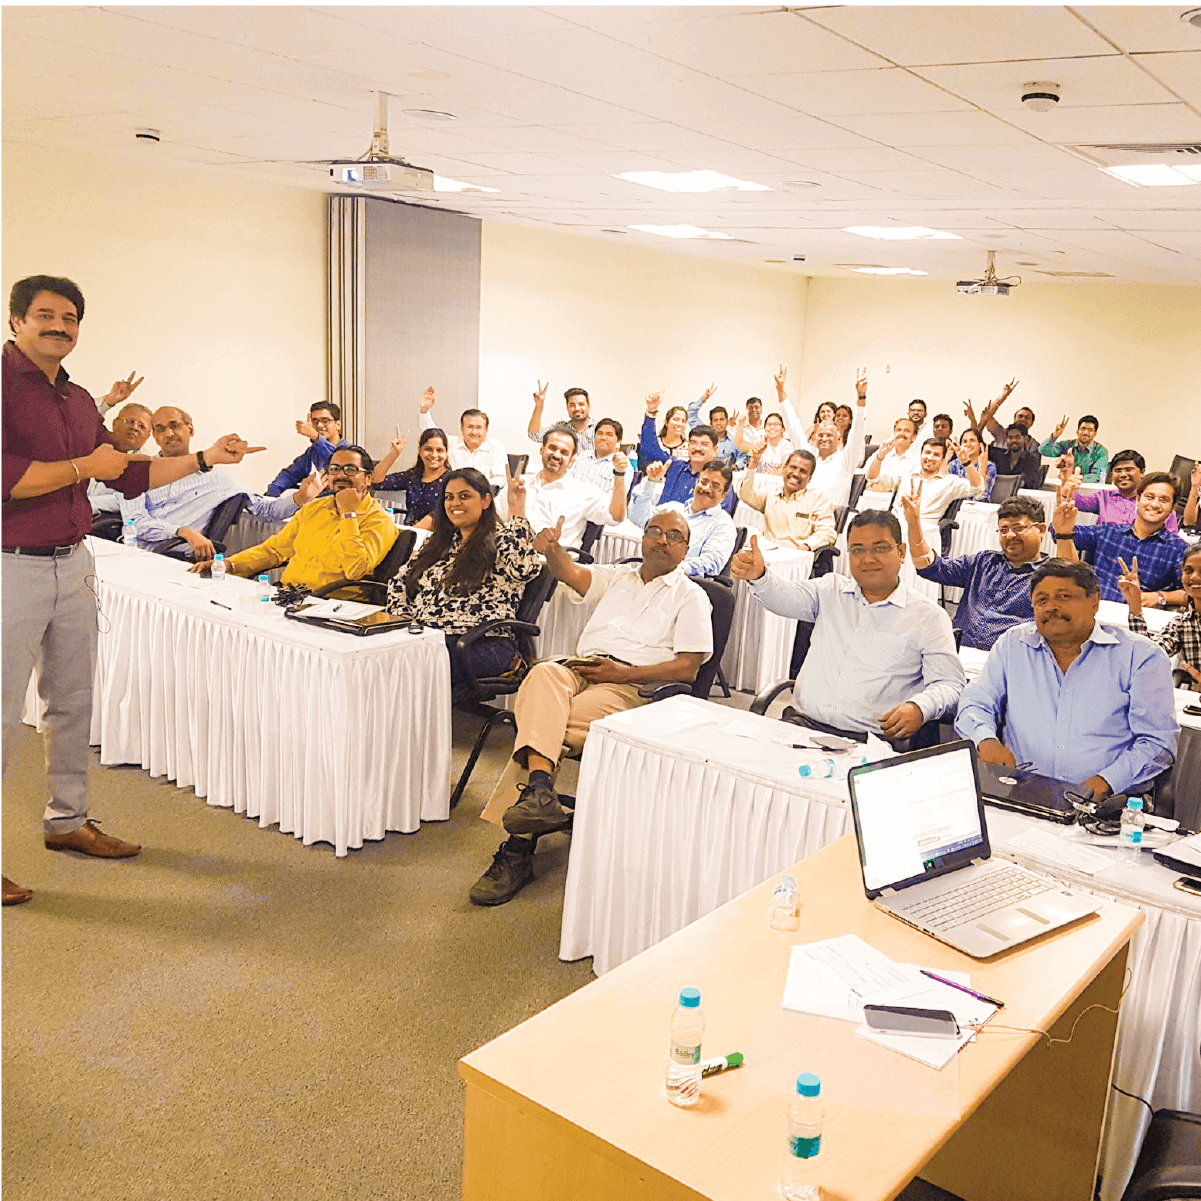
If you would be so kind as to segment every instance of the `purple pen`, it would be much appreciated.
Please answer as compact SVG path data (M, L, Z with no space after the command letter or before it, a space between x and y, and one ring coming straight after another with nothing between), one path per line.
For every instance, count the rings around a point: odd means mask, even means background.
M999 1009L1004 1008L1004 1002L980 993L966 986L942 977L924 969L919 969L921 974L931 979L993 1005Z

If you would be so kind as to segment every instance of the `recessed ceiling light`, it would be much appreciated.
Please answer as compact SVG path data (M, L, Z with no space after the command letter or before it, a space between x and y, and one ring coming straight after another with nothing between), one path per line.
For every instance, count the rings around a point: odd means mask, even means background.
M765 263L774 264L785 264L786 260L773 259L769 260L764 260Z
M674 193L697 193L723 190L760 191L773 190L768 186L738 179L716 172L705 170L696 170L684 172L667 173L658 171L617 173L613 177Z
M921 227L845 227L842 231L870 238L884 240L904 240L929 239L962 240L959 235L947 232Z
M466 183L434 175L434 190L440 192L456 192L473 191L489 193L498 193L500 189Z
M887 276L903 275L924 276L929 273L904 267L889 267L865 266L853 268L856 272L868 274Z
M1182 13L1180 19L1182 22L1190 24L1197 28L1201 28L1201 8L1195 8Z
M405 72L408 77L416 78L428 81L438 82L447 81L452 77L448 74L434 69L421 69Z
M1016 261L1016 265L1024 266L1029 267L1033 267L1038 265L1037 261Z
M726 240L733 240L731 235L709 231L702 228L686 224L671 226L661 226L649 225L630 225L628 228L667 237L679 239L700 238L706 238Z
M818 182L805 180L781 181L781 188L788 191L801 191L811 188L816 188L821 186Z
M1164 164L1147 164L1145 165L1104 167L1099 169L1115 178L1135 186L1145 187L1174 186L1186 186L1198 183L1198 169L1191 167L1178 168Z
M403 109L403 114L411 118L435 122L444 122L456 120L456 115L451 113L437 110L413 109Z

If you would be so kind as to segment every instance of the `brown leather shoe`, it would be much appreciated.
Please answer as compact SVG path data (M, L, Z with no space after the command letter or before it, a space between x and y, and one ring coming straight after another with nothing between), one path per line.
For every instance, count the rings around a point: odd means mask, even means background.
M14 883L6 877L2 877L3 885L3 895L2 902L3 906L17 905L30 901L34 895L32 891Z
M72 850L92 856L108 858L122 858L135 856L141 852L141 845L127 843L103 833L95 821L89 819L82 828L63 834L45 834L44 843L47 849L56 850Z

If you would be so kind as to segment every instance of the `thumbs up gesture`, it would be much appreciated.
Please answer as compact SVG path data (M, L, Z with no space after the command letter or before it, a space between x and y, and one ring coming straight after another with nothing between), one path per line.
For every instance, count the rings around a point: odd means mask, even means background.
M734 578L750 581L757 580L764 575L766 568L765 561L758 545L757 535L751 534L746 545L733 558L730 570Z
M545 555L552 550L559 547L559 541L561 537L565 518L561 515L554 527L541 530L534 538L533 547L536 552Z

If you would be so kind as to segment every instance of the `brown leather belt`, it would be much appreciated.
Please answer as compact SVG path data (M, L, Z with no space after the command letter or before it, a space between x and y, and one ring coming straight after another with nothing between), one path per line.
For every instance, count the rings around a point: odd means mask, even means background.
M45 547L3 547L3 553L8 554L44 557L65 557L72 553L81 543L76 543L63 546Z

